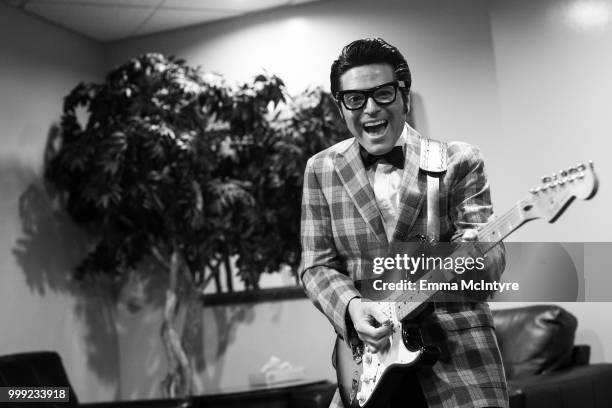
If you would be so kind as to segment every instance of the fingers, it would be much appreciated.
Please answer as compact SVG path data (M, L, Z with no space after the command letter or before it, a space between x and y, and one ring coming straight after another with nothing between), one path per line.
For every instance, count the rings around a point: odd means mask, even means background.
M386 322L390 321L389 317L382 312L374 303L370 304L366 303L365 305L365 309L366 313L367 313L374 318L379 325L383 326L385 322Z
M354 321L355 330L356 330L360 338L369 348L373 352L377 352L386 348L389 344L389 338L392 333L393 325L389 318L376 307L376 305L363 302L362 305L362 313L357 322Z
M361 339L367 343L372 343L372 344L384 341L388 339L392 332L392 326L387 325L383 325L379 327L374 327L369 320L363 320L354 326Z
M478 234L476 230L472 229L468 229L463 233L462 238L463 241L476 241L477 239Z
M366 342L364 341L368 350L373 353L377 353L377 352L386 350L390 345L390 341L388 336L385 336L385 337L377 341L372 341Z

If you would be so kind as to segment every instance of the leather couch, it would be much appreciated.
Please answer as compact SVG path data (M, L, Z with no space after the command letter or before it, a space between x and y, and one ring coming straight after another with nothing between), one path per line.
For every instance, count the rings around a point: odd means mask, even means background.
M603 408L612 407L612 363L589 364L590 348L585 345L574 345L574 337L577 324L576 318L566 310L556 305L539 305L527 307L494 311L493 314L496 331L508 382L511 408L543 408L547 407L580 408Z

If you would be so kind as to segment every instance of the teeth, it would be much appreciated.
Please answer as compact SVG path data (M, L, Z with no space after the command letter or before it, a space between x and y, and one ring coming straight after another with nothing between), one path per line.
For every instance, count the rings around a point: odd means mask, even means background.
M383 131L387 124L387 120L376 120L378 121L367 122L369 123L364 123L363 126L364 130L368 132L375 132L377 133Z
M380 121L369 122L364 124L364 127L371 127L381 125L387 124L385 120L378 120Z

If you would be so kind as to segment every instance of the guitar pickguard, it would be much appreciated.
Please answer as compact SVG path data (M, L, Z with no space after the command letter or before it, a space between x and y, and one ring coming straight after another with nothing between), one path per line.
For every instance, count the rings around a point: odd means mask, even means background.
M393 371L397 368L401 371L407 367L417 367L425 354L430 358L432 353L422 345L420 335L416 327L405 327L396 317L394 303L385 302L377 302L381 311L390 319L394 328L389 340L389 345L387 349L372 353L366 350L361 360L361 373L358 380L359 384L359 389L355 396L360 407L380 406L381 400L389 397L392 393L381 388L380 384L384 383L388 388L396 382L387 378L394 375Z

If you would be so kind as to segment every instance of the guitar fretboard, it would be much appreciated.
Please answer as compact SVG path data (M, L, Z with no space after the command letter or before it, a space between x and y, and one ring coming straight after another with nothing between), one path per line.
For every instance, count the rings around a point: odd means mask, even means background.
M527 204L523 202L519 202L508 211L501 216L489 222L478 229L478 247L483 254L489 251L528 220L524 217L521 207ZM396 315L400 321L416 312L424 302L430 301L430 299L440 291L421 290L417 284L417 289L412 291L403 291L391 297L390 301L395 303ZM419 278L424 279L431 283L447 283L452 281L457 276L453 271L441 270L431 270Z

